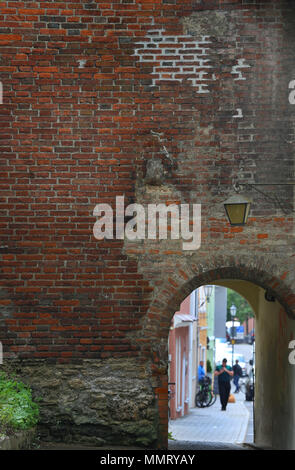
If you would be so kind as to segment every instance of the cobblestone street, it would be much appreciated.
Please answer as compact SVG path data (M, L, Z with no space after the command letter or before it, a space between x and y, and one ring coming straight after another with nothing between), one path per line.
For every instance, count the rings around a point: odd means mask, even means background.
M174 439L169 441L169 449L229 449L242 450L242 443L253 443L253 402L246 402L244 393L234 394L235 399L235 403L228 403L226 412L221 411L219 396L214 405L207 408L192 408L189 414L176 420L170 422L169 429Z

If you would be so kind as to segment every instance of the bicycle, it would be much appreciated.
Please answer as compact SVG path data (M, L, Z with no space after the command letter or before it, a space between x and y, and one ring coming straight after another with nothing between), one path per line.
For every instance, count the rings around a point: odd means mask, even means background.
M211 381L210 377L206 376L200 381L200 389L198 393L196 394L195 401L196 406L200 408L207 407L208 407L214 404L216 400L216 396L213 392L212 390Z

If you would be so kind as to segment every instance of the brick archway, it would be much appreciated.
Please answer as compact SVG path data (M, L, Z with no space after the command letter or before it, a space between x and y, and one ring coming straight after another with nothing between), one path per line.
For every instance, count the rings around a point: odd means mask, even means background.
M171 320L174 314L178 309L180 304L194 289L206 284L212 284L219 281L229 281L236 280L247 281L268 291L273 295L281 306L280 314L284 314L291 321L295 320L295 310L294 306L295 296L292 290L290 281L291 273L287 272L282 261L271 265L262 257L249 258L236 257L238 258L224 256L216 259L211 258L199 263L186 261L186 267L182 261L175 265L174 274L166 279L159 288L154 300L151 305L144 326L145 338L150 337L151 341L152 369L154 388L159 410L159 443L160 447L167 445L167 392L168 388L167 367L167 341Z
M186 296L190 294L193 290L204 284L209 284L219 280L236 279L248 281L258 285L271 293L281 304L290 318L295 319L295 295L292 285L292 272L285 267L289 264L283 258L279 259L273 256L273 262L269 263L269 258L262 255L258 256L256 252L255 255L223 256L216 257L212 256L201 257L197 255L192 259L182 258L175 263L173 273L167 276L162 272L161 284L155 285L155 295L143 324L145 332L150 331L152 336L152 330L158 331L169 327L172 316ZM153 321L149 321L152 317Z
M10 0L2 16L5 29L10 24L9 34L2 34L3 101L1 107L6 127L2 149L2 178L3 234L1 246L2 269L0 329L5 358L15 360L22 375L44 399L43 406L43 424L56 438L81 437L92 442L155 445L158 415L153 394L167 401L165 378L169 324L176 307L192 289L218 279L244 279L271 290L291 319L295 316L294 231L294 213L287 211L294 208L294 187L281 184L294 179L294 108L295 8L293 2L223 1L218 0L147 2L142 0L110 2L71 2L78 8L64 9L58 17L49 0L29 8ZM124 195L126 203L168 203L202 204L202 246L196 253L182 250L178 240L125 240L112 238L101 241L93 237L94 209L98 203L114 204L115 197ZM223 203L233 191L232 183L236 178L243 183L276 184L276 191L266 187L267 198L255 191L247 227L230 227L225 218ZM165 410L159 418L165 420Z

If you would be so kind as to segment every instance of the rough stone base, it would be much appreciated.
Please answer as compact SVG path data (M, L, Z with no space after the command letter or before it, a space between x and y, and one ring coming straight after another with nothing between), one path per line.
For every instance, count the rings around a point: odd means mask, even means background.
M19 432L12 436L0 436L0 450L25 450L29 449L34 438L36 433L36 428L31 429Z
M83 360L78 363L54 364L45 361L33 360L3 364L2 368L15 371L21 380L31 386L35 398L40 397L40 420L39 427L40 435L43 440L51 440L70 443L76 442L101 446L107 444L114 445L152 447L156 445L158 424L158 412L153 390L146 368L137 364L135 360L129 359L109 359L107 360Z

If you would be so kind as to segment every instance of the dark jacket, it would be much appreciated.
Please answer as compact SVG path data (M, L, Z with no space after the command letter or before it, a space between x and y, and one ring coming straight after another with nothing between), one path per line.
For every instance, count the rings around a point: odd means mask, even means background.
M235 376L243 377L241 376L243 375L241 366L237 364L235 364L232 369L233 369L234 375Z

